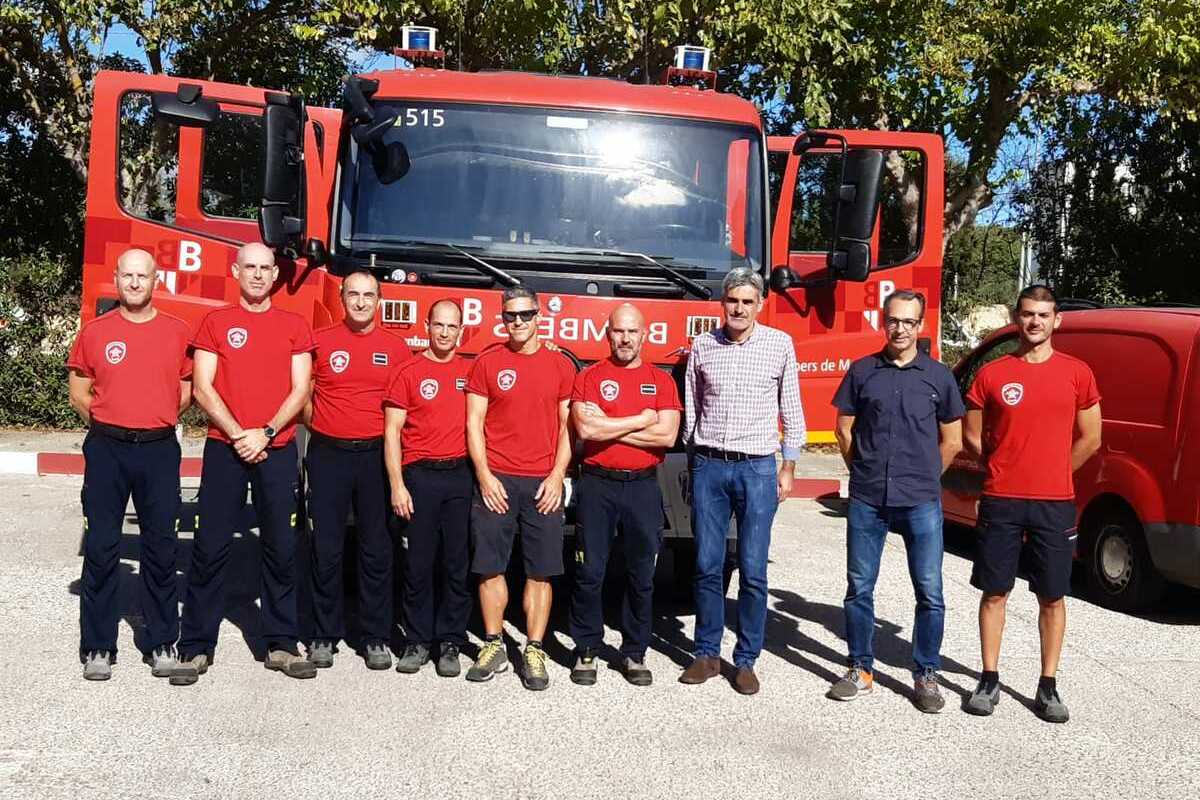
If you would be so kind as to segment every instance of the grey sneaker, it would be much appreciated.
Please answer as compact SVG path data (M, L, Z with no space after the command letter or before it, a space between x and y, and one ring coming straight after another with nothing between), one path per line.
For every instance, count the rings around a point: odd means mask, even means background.
M480 682L490 680L495 674L507 671L509 664L506 649L502 638L485 640L481 647L475 663L468 669L466 676L467 681Z
M549 685L549 677L546 668L546 661L547 657L542 647L526 646L523 656L523 667L521 676L522 682L525 688L532 691L538 691L545 690Z
M170 677L174 669L178 664L178 657L174 644L160 646L144 656L142 661L151 666L151 674L155 677Z
M396 671L405 674L416 674L422 666L430 661L430 651L428 645L409 643L405 648L396 665Z
M170 685L182 686L194 684L198 681L199 676L205 674L209 666L209 659L204 653L185 660L181 660L171 672L169 679Z
M999 700L1000 692L998 683L990 692L985 689L984 683L980 681L963 708L967 713L978 716L991 716Z
M642 660L637 660L627 657L623 660L622 669L624 676L629 683L636 686L649 686L652 682L652 673Z
M461 667L459 659L460 652L458 645L449 642L440 644L439 655L435 667L437 674L442 677L458 677L461 673Z
M577 659L569 675L571 681L577 685L588 686L594 685L597 680L598 671L596 663L595 654L589 650L585 650L577 655Z
M269 652L264 662L265 669L278 671L289 677L300 679L310 679L316 677L316 666L306 658L282 649L276 649Z
M111 668L113 661L110 651L89 651L86 655L83 671L84 679L92 681L104 681L111 678Z
M833 685L827 695L829 698L841 701L850 701L864 695L872 694L874 685L872 672L860 666L856 665L850 668L843 677Z
M1052 723L1066 723L1069 719L1069 713L1068 709L1059 696L1056 689L1047 691L1039 686L1035 696L1034 707L1035 714L1043 720Z
M367 668L373 670L386 670L390 668L392 664L392 658L387 646L380 642L375 642L370 644L366 645L364 658Z
M939 713L943 710L945 703L940 691L937 673L931 670L919 675L915 678L914 685L915 692L914 701L917 709L924 713L934 714Z
M334 651L335 647L333 642L329 640L314 640L309 650L309 659L317 669L323 669L332 668L334 661Z

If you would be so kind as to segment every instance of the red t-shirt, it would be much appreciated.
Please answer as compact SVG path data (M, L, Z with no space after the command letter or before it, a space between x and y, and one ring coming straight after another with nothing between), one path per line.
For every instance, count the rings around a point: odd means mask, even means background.
M669 374L650 365L644 364L632 369L619 366L610 359L605 359L585 369L576 376L572 393L572 401L596 403L608 417L623 417L634 416L646 409L682 411L675 382ZM665 448L646 448L615 441L584 441L584 463L616 470L640 470L655 467L664 460Z
M438 362L419 354L408 361L395 371L383 403L406 410L405 423L401 432L402 464L427 459L442 460L466 456L466 398L467 376L472 365L458 354L446 363Z
M1049 360L1041 363L1030 363L1012 355L1003 356L980 368L967 395L967 405L983 411L983 449L987 471L983 492L990 496L1045 500L1071 500L1074 496L1071 457L1077 412L1094 406L1100 399L1094 375L1085 362L1055 351Z
M311 427L316 431L328 436L346 439L365 439L383 436L384 427L383 402L385 391L396 367L411 357L411 351L402 339L376 325L369 333L355 333L343 322L320 329L315 333L313 413Z
M570 398L575 372L574 367L565 356L542 347L530 355L516 353L506 346L497 346L481 354L475 361L468 378L467 391L488 398L488 406L484 428L489 469L497 472L520 476L547 476L553 467L558 444L559 424L559 403Z
M238 305L213 310L202 321L191 346L195 349L215 353L219 359L213 386L237 422L244 428L264 427L278 410L291 390L291 359L293 355L312 352L315 346L309 324L300 315L272 306L264 312L251 312ZM270 447L282 447L294 438L296 420L292 420L277 432ZM208 436L226 442L230 440L215 424L210 424Z
M117 309L86 323L77 336L66 365L93 380L92 418L100 423L136 429L171 427L177 425L180 396L180 381L191 375L191 360L188 355L189 328L185 322L160 311L149 321L138 323L127 320Z

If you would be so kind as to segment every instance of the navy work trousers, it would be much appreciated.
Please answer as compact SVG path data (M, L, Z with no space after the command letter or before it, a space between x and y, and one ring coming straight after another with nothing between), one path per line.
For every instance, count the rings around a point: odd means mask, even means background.
M470 467L465 461L451 469L437 469L418 465L404 466L403 475L405 484L413 499L413 515L405 527L407 547L403 601L406 638L409 643L428 645L435 641L462 646L466 641L466 631L473 598L468 586L469 558L468 531L474 482Z
M206 653L212 662L225 606L224 583L237 515L243 507L248 483L251 489L260 535L262 562L260 570L261 635L269 650L282 649L298 654L296 571L297 448L294 442L269 450L269 458L257 464L246 464L229 444L210 438L205 444L197 518L183 612L179 649L182 660Z
M390 642L393 613L393 543L388 527L388 489L382 447L358 451L340 449L328 443L313 438L306 456L308 483L308 516L312 529L312 559L314 638L336 642L345 638L343 575L343 559L348 513L353 505L357 531L358 607L362 645Z
M641 662L649 645L652 625L652 601L655 566L662 539L663 510L661 492L654 476L637 480L622 481L584 472L578 487L575 583L570 616L570 634L579 652L598 649L603 640L602 587L612 545L620 525L626 571L625 592L622 607L622 655Z
M80 659L90 650L107 651L116 656L119 613L119 562L123 522L128 502L132 494L140 531L140 597L147 650L175 643L179 629L175 569L178 513L180 508L180 446L173 436L151 442L138 443L119 441L92 431L84 440L85 474L81 497L85 519L84 556L80 589Z

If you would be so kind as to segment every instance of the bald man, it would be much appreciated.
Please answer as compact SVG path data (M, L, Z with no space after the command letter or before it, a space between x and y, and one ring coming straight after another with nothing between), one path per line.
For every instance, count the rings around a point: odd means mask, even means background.
M651 630L653 576L661 539L663 513L662 498L657 479L657 467L676 440L682 408L675 383L668 373L643 362L640 354L647 335L646 321L637 307L624 303L610 314L606 334L612 355L577 374L571 398L571 421L584 448L581 480L578 488L576 576L569 629L576 646L576 662L570 676L577 685L593 685L597 678L596 654L603 641L601 591L609 555L619 524L626 569L626 590L622 610L622 640L619 669L630 683L641 687L652 683L652 673L644 663Z
M203 320L193 341L195 400L209 416L209 430L203 458L198 518L193 543L179 647L180 663L170 676L172 685L194 684L213 662L220 624L225 614L224 579L237 516L250 485L261 539L261 636L267 648L265 667L295 678L312 678L317 674L313 663L299 655L295 563L296 540L297 462L295 421L309 399L314 343L311 328L302 316L273 306L270 293L279 273L272 250L256 242L239 248L231 271L239 286L239 303L212 311Z
M82 496L84 518L84 556L80 595L80 656L85 680L108 680L116 658L119 611L119 553L125 510L132 494L140 531L140 600L146 631L146 660L156 677L167 677L176 665L175 642L179 631L175 574L176 530L180 504L180 447L174 433L179 413L189 405L191 396L188 325L156 309L152 303L157 270L152 256L144 250L130 249L118 258L114 276L119 307L83 325L68 359L70 402L89 428L83 447L85 474Z

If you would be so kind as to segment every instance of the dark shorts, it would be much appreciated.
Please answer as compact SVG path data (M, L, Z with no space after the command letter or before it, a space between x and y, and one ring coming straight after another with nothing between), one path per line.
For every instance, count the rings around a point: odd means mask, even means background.
M562 510L544 515L537 510L534 496L544 478L506 475L497 473L497 477L508 494L508 511L504 514L494 513L485 506L478 485L474 491L471 510L472 572L482 575L498 575L507 570L516 534L520 532L525 572L527 576L542 578L563 574L563 558L564 514Z
M1077 535L1075 502L1071 501L1036 500L983 496L980 502L977 530L977 549L971 584L987 594L1001 594L1009 592L1014 586L1023 545L1026 549L1030 589L1041 598L1054 601L1068 594Z

